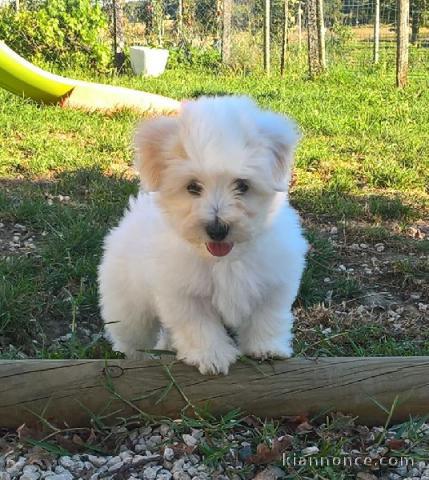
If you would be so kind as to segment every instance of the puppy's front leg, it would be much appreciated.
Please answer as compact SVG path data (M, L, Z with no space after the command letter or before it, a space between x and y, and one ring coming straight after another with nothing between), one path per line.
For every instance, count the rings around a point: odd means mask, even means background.
M161 324L168 329L173 346L177 352L177 356L186 363L198 367L201 374L216 374L220 373L227 374L230 366L238 357L239 351L235 344L226 332L219 316L214 310L209 301L198 298L171 297L167 300L164 296L159 306Z
M263 359L274 357L286 358L291 356L293 352L292 345L293 333L292 335L293 317L291 310L291 301L287 302L280 291L277 291L272 293L268 299L262 304L259 307L247 321L244 321L239 330L239 345L241 353L250 356Z

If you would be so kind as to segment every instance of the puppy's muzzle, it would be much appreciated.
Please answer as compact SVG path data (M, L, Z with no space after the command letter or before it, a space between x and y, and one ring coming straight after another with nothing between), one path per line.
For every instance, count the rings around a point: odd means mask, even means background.
M229 230L229 225L223 222L216 217L215 221L210 223L206 225L206 231L211 240L217 241L221 241L227 237Z

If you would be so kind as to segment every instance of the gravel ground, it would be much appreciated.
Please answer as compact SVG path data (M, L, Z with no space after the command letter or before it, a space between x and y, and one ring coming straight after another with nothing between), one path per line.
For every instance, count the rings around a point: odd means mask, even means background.
M41 433L23 426L15 433L5 432L0 439L0 480L37 480L41 479L60 480L82 479L87 480L108 479L179 480L238 479L272 480L286 478L312 479L317 478L355 478L359 480L429 480L429 462L420 459L429 457L429 424L405 424L387 429L355 425L352 418L338 414L327 423L315 426L306 417L288 417L276 425L264 423L253 417L241 418L235 426L219 434L220 426L207 428L195 428L184 426L183 421L165 423L128 430L123 427L115 427L104 440L104 451L110 445L116 444L114 454L104 455L95 453L100 444L96 445L97 435L93 430L86 432L68 431L48 436L50 440L35 440ZM282 461L283 455L287 455L291 462L320 458L325 455L328 459L333 453L340 458L370 458L366 467L348 467L343 469L345 476L325 476L330 473L325 470L317 476L317 467L311 468L293 465L285 466ZM408 464L396 463L394 467L380 467L380 458L389 459L400 462L399 457L407 458ZM336 447L327 455L327 445ZM68 455L60 454L61 449L71 451Z

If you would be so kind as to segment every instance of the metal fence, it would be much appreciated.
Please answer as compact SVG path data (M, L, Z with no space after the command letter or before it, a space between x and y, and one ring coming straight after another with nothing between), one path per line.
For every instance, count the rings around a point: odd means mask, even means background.
M102 5L109 18L116 64L121 65L126 57L127 48L132 45L145 45L175 49L183 58L201 55L218 57L232 68L242 71L301 72L308 71L309 58L314 52L310 51L312 21L318 21L318 32L313 31L316 41L323 44L323 52L318 51L322 62L327 69L337 65L348 67L378 65L388 71L394 72L396 64L399 16L398 6L407 3L407 22L409 29L409 75L424 75L429 69L429 0L92 0ZM40 0L0 0L0 7L8 3L23 8L32 4L33 10Z
M214 49L222 53L224 61L234 68L249 70L268 69L278 71L282 66L287 69L306 68L308 41L308 3L313 0L135 0L124 2L120 0L110 0L112 5L122 5L124 26L124 39L126 44L148 45L164 47L185 46L201 49ZM395 66L397 36L398 4L397 0L323 0L322 4L323 14L323 27L326 63L328 67L339 63L347 65L369 65L379 62L387 68ZM421 74L424 68L429 68L429 0L411 0L409 15L410 65L411 74Z

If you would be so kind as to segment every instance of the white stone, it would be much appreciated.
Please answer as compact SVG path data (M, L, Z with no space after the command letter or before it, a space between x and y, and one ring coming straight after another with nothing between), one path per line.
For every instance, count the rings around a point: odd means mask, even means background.
M64 473L54 474L53 475L48 477L49 480L72 480L74 479L73 475L69 472L62 472Z
M153 467L146 467L143 472L143 479L146 480L155 480L157 476L158 471L163 467L160 466L157 466Z
M38 467L34 465L25 465L23 469L23 475L21 475L20 480L37 480L41 477L40 472Z
M107 463L107 459L104 457L92 455L87 455L88 461L93 465L96 467L100 467Z
M194 446L198 443L196 438L195 438L191 435L187 434L183 434L182 437L186 445L193 447Z
M17 461L16 462L10 459L6 462L6 472L9 474L13 477L17 475L23 468L26 462L26 461L25 457L19 457Z
M173 479L176 480L191 480L191 478L186 472L182 471L177 471L173 473Z
M120 456L114 456L107 462L107 466L109 467L122 461Z
M168 470L164 469L159 470L156 477L156 480L170 480L172 477L172 475Z
M314 455L318 453L319 453L319 448L316 446L311 446L304 448L302 451L303 455Z
M385 249L385 248L384 244L380 243L376 244L375 247L376 251L380 253L384 251Z
M122 468L123 464L123 462L121 461L112 465L108 468L108 472L111 473L112 473L116 472Z
M168 447L165 447L163 455L165 460L170 461L174 459L174 450Z

